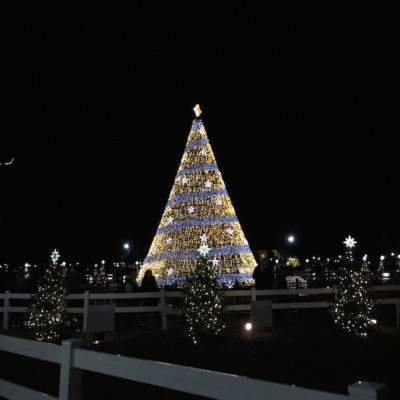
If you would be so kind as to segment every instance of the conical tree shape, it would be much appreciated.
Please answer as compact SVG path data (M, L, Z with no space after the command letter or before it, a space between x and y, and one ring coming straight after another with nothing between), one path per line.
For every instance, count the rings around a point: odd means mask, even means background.
M206 245L210 247L209 257L221 281L239 281L250 280L252 272L255 266L255 260L236 215L217 164L201 118L196 118L193 122L178 172L159 226L141 270L137 279L142 279L145 270L151 269L159 284L180 283L194 268L199 254L198 250L201 245Z

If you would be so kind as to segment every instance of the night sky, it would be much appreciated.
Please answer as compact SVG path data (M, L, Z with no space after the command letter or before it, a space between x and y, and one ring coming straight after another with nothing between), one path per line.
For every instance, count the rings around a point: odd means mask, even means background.
M2 94L5 103L1 109L0 163L16 158L11 167L0 166L1 230L0 263L45 262L55 246L67 261L95 262L103 259L119 259L125 239L131 241L136 258L145 256L158 225L180 162L193 117L192 107L199 101L203 109L203 120L219 166L239 219L252 249L281 247L287 234L294 233L298 239L293 251L299 255L330 254L342 249L343 238L349 234L356 236L360 251L377 249L387 243L389 249L400 250L398 198L398 93L395 89L397 48L394 15L391 11L353 7L346 2L307 8L258 6L237 2L216 3L190 2L191 6L166 2L161 5L145 1L127 7L100 3L87 8L20 8L9 13L2 46Z

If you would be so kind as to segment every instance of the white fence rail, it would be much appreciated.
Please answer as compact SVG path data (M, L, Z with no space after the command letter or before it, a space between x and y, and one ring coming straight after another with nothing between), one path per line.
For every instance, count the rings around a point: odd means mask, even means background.
M159 305L132 306L116 305L115 313L132 313L157 312L161 314L162 329L167 330L167 314L177 313L175 308L168 305L168 299L179 298L184 297L181 291L166 291L162 288L159 292L137 293L90 293L88 290L81 294L71 294L66 297L67 301L72 300L83 300L83 307L67 307L67 312L74 314L83 314L83 331L87 332L87 326L89 307L90 301L114 301L142 299L159 299ZM231 290L223 292L226 298L236 297L234 298L248 297L252 302L261 296L271 296L276 300L281 296L288 298L296 297L296 301L273 302L273 309L294 309L325 308L330 306L332 302L326 301L309 301L310 296L321 295L332 295L336 292L334 288L290 289L258 290L252 288L248 290ZM0 300L4 298L4 303L0 310L3 314L3 329L9 329L9 313L25 313L28 311L27 307L18 307L10 306L10 300L15 299L26 300L31 298L32 294L24 294L12 293L8 292L0 293ZM397 332L400 333L400 285L390 285L386 286L372 286L373 292L394 292L397 297L387 298L379 298L375 300L375 304L391 304L395 305L396 311L396 324ZM227 304L226 311L251 311L251 302L244 304Z
M224 373L160 362L127 357L85 350L80 348L82 344L81 340L73 339L63 341L61 346L52 344L41 343L9 336L0 335L0 350L56 363L61 365L59 389L59 396L56 398L44 393L11 383L0 379L0 396L13 400L34 400L38 399L63 400L81 400L81 384L82 370L90 371L165 388L215 399L228 400L266 400L284 400L288 399L299 400L367 400L380 399L385 394L386 388L385 384L361 381L348 386L348 395L331 393L327 392L265 381Z

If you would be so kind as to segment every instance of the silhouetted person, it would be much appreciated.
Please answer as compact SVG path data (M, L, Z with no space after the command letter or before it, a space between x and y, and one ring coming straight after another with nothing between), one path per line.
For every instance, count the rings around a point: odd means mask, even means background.
M158 289L155 278L154 277L151 270L146 270L143 278L141 284L141 291L144 292L154 292L158 291ZM143 302L143 305L148 306L157 306L159 301L158 298L145 298ZM141 318L142 316L142 324L143 324L146 318L146 313L142 313Z
M268 266L265 264L261 264L256 267L253 272L253 278L255 281L255 287L257 290L268 289L272 289L272 288L274 284L274 277L273 273L272 268Z
M143 278L141 284L141 291L144 292L154 292L158 291L158 289L155 278L154 277L151 270L146 270ZM156 298L152 298L148 299L144 299L144 304L147 305L157 305L158 303L158 299Z

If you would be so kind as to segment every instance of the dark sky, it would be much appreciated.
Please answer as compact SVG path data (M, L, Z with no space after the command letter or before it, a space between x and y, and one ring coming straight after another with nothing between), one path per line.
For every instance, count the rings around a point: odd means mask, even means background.
M345 235L352 234L358 239L360 249L371 249L383 238L394 248L399 247L398 176L398 93L395 89L398 66L394 10L353 7L346 2L309 8L288 6L263 8L247 2L190 2L191 6L164 2L160 5L146 0L127 7L100 3L87 8L21 8L10 12L2 44L2 94L5 103L1 110L0 163L15 157L13 167L0 167L1 227L0 262L39 262L46 260L55 246L67 260L96 261L102 258L118 258L123 240L132 240L137 256L144 257L157 227L176 173L193 117L192 107L199 101L204 111L203 121L236 211L252 248L280 248L287 233L293 233L299 238L295 249L299 254L328 254L340 249Z

